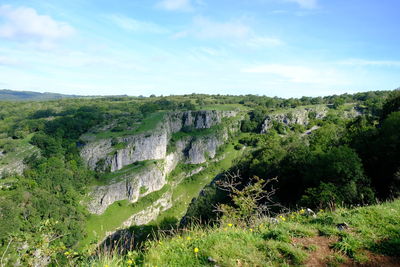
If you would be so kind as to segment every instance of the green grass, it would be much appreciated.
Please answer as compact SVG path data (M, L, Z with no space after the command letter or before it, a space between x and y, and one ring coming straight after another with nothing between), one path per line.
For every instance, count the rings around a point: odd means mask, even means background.
M79 247L84 247L94 243L96 243L104 239L106 235L106 232L110 232L115 230L122 225L122 223L134 214L139 212L144 209L148 207L170 189L170 186L166 185L158 191L153 192L141 198L135 203L131 203L127 200L118 201L109 206L103 214L99 215L95 215L93 214L89 215L86 226L87 236L79 243Z
M163 111L158 112L152 113L146 116L140 123L137 128L130 130L129 130L114 132L110 130L106 131L102 131L98 133L86 134L86 135L90 136L94 136L96 140L118 137L131 135L144 133L155 129L160 121L162 121L162 120L167 112Z
M159 164L164 161L162 160L144 160L146 161L142 161L136 162L126 166L119 170L112 172L102 174L95 182L94 185L106 185L108 184L117 182L130 177L142 171L150 166L157 164Z
M35 147L33 146L29 143L34 134L34 133L30 134L26 137L27 138L14 140L12 139L3 139L3 141L8 142L9 142L13 149L10 151L4 154L3 155L0 159L0 168L3 166L12 165L12 164L22 160L26 157L31 155L34 153L40 151Z
M212 162L208 164L204 170L184 180L171 190L173 190L172 200L173 202L173 207L160 214L156 221L150 224L156 225L167 219L174 218L178 220L185 214L189 204L194 197L197 197L201 190L214 179L215 176L229 169L232 165L234 160L238 158L244 152L235 150L233 144L242 136L237 136L221 149L220 153L216 157L224 155L223 159L217 162ZM173 174L179 176L179 168L185 173L188 169L181 165ZM191 164L189 167L194 168Z
M350 260L361 263L368 261L365 250L384 255L399 256L400 220L400 200L373 206L351 209L340 209L334 212L319 212L316 218L304 216L299 212L283 214L278 223L271 223L268 218L261 219L253 226L243 227L227 224L208 226L192 226L188 229L180 229L169 235L161 233L158 239L146 242L144 251L132 251L125 257L118 256L112 260L126 263L127 259L134 261L137 266L288 266L301 266L306 262L310 254L319 249L314 243L306 246L293 241L293 238L309 238L318 235L320 226L335 227L337 223L346 221L351 229L344 231L337 231L334 235L340 240L332 245L329 255L325 255L325 262L327 266L338 266ZM111 266L125 266L123 265L108 265ZM105 259L110 256L106 255Z
M226 111L230 111L238 109L242 111L246 111L250 110L250 108L246 106L239 104L215 104L211 105L206 105L201 107L201 110L209 110Z

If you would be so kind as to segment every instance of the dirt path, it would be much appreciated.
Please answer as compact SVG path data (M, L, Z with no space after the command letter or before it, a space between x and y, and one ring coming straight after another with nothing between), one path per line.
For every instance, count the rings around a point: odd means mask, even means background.
M374 254L370 252L365 252L369 260L365 263L357 263L348 257L341 255L345 259L344 263L329 264L329 257L336 254L331 248L332 244L337 241L337 237L315 236L317 237L301 238L294 238L293 243L303 246L306 248L310 248L314 247L315 249L310 252L308 260L305 262L305 266L313 267L328 266L355 267L400 267L400 258L387 256L383 255Z

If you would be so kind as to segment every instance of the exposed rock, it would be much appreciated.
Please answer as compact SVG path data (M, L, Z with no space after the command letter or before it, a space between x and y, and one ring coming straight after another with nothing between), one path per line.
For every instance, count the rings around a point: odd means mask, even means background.
M295 124L306 125L309 123L309 118L311 114L317 119L321 119L326 116L328 111L327 107L320 106L313 108L301 108L285 113L280 113L268 115L265 119L262 128L261 133L265 133L273 126L273 122L278 122L282 123L286 125L291 125Z
M187 158L186 162L190 164L198 164L203 163L207 161L207 156L210 158L214 158L216 153L217 148L222 144L224 143L225 139L226 138L222 139L220 137L214 136L207 136L207 137L196 139L191 142L187 150L187 155L186 153Z
M194 127L198 129L208 128L220 123L223 117L235 116L236 112L203 111L189 112L171 112L165 118L151 133L144 133L136 135L118 138L118 142L126 144L125 148L114 151L111 139L107 139L91 142L82 148L81 155L87 163L90 168L98 170L108 170L115 172L132 163L151 159L160 160L163 164L159 163L153 166L149 166L139 172L123 174L117 181L111 181L106 185L94 187L91 192L88 208L91 213L100 214L104 212L107 207L116 201L127 199L131 202L136 202L142 196L161 189L167 183L166 177L175 167L178 162L183 162L193 164L203 163L215 157L218 147L228 139L230 133L238 130L240 126L239 122L218 132L195 138L189 136L175 142L176 151L172 153L166 154L169 139L172 133L179 131L186 126ZM140 188L146 188L145 193L140 193ZM98 166L100 161L104 166Z
M341 231L349 229L349 225L345 222L343 223L341 223L336 225L337 229Z
M104 171L108 169L112 172L120 169L127 165L140 161L154 159L164 159L166 156L168 141L171 134L179 131L186 127L192 127L195 129L205 129L221 123L222 118L236 116L236 111L187 111L185 112L174 112L168 113L155 129L151 132L125 137L121 137L117 138L118 142L126 144L126 148L115 150L113 147L111 138L90 142L83 147L80 154L87 164L89 168ZM209 153L213 153L215 142L207 143ZM188 160L191 161L205 161L201 159Z
M88 203L88 209L90 213L100 214L104 212L108 206L117 201L126 199L132 202L136 202L140 196L144 196L150 193L161 189L166 183L166 172L162 163L151 164L151 165L136 173L128 173L123 177L122 181L109 184L110 185L98 186L94 187L89 195L90 199ZM147 191L141 193L139 188L145 188Z
M148 223L157 218L160 213L172 207L172 196L171 192L167 192L162 196L149 207L135 214L128 219L123 224L124 227L128 227L134 225L143 225Z

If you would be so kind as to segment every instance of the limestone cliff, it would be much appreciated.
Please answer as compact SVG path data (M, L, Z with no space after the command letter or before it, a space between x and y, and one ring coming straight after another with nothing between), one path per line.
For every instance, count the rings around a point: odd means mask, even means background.
M166 183L166 170L164 161L156 161L137 172L128 173L119 178L120 181L111 182L110 184L94 187L90 194L89 193L90 200L88 204L88 209L91 213L100 214L104 212L107 207L116 201L127 199L131 202L136 202L138 198L146 195L150 193L161 189Z
M206 129L221 123L222 118L236 116L237 113L233 111L189 111L185 112L172 112L166 115L153 131L136 135L117 138L117 142L125 144L126 148L115 150L113 147L113 140L110 138L91 142L84 146L81 151L81 155L91 169L106 170L115 171L135 162L140 161L154 159L164 159L166 156L168 142L172 133L176 133L185 128L191 127L194 129ZM209 146L213 146L210 142Z
M166 177L175 167L178 162L194 164L199 164L215 157L218 147L228 139L229 133L239 129L239 119L235 125L230 125L215 132L208 132L203 135L193 137L189 135L176 141L174 152L167 153L167 148L171 135L189 127L193 131L211 128L221 123L223 118L236 116L236 112L226 111L189 111L187 112L174 112L168 113L155 129L150 132L116 138L117 142L125 144L123 148L115 149L112 138L90 142L82 148L81 155L91 169L116 173L117 179L111 179L107 184L94 187L89 195L88 209L91 213L100 214L104 212L108 206L117 201L126 199L132 202L136 202L138 198L155 191L159 190L167 183ZM139 171L129 172L131 164L149 160L158 160L153 164L148 165ZM124 167L128 168L126 173Z
M307 125L311 117L318 119L322 119L326 116L328 112L328 108L324 106L317 106L312 108L300 108L292 110L288 112L277 113L273 114L267 116L262 124L261 133L265 133L273 126L273 122L279 122L289 126L294 124Z

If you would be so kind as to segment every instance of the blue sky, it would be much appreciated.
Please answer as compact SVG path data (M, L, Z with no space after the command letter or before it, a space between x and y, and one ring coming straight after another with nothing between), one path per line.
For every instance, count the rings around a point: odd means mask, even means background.
M10 1L0 0L0 88L91 95L114 95L118 94L139 95L163 95L193 93L230 94L254 94L287 97L314 96L373 90L386 90L400 87L400 1L396 0L184 0L46 0L14 0Z

